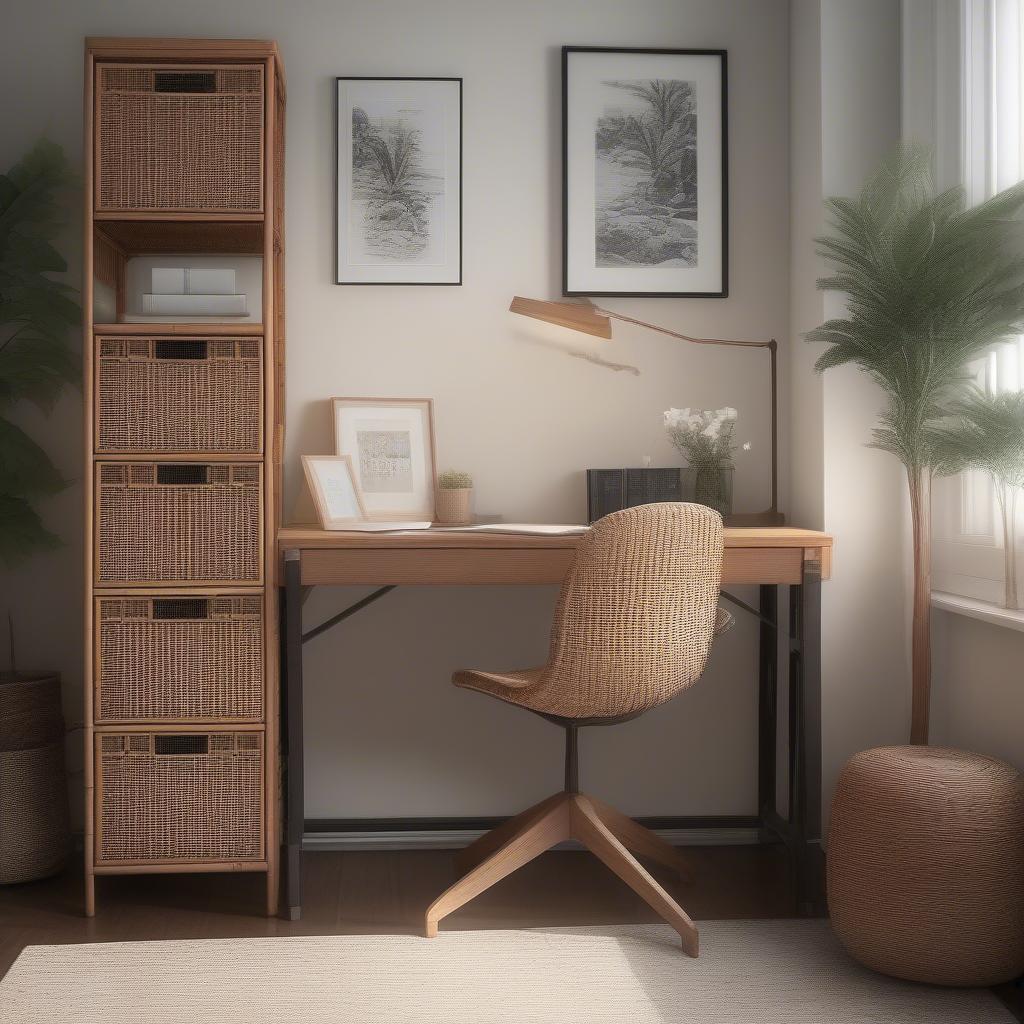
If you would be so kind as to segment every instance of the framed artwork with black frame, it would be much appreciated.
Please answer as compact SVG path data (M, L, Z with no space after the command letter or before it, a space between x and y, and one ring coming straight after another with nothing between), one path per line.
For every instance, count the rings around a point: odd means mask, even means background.
M337 284L462 284L462 78L394 78L340 77L336 79L336 280Z
M563 124L563 290L566 295L673 297L726 297L728 283L727 53L723 50L671 50L565 46L562 50Z

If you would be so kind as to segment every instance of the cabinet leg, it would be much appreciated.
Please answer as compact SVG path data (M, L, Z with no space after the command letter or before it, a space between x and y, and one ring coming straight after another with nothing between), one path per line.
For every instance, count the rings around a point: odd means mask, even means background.
M84 883L84 904L85 916L90 918L95 916L96 910L96 892L95 877L91 872L87 872Z

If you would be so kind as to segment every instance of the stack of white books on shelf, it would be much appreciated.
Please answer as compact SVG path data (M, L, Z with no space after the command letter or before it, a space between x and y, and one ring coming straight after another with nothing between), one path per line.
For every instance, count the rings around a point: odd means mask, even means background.
M247 295L235 293L235 270L216 268L154 268L152 272L151 291L142 295L142 314L147 315L174 316L247 316Z

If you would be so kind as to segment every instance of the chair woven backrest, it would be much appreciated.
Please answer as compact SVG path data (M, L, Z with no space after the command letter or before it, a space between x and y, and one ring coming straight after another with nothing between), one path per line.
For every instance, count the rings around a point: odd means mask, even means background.
M572 717L615 717L639 713L671 699L701 676L711 647L721 580L723 549L722 520L718 513L702 505L678 503L648 504L611 514L597 521L581 543L562 590L553 621L549 658L536 692L557 697L558 707L574 707Z

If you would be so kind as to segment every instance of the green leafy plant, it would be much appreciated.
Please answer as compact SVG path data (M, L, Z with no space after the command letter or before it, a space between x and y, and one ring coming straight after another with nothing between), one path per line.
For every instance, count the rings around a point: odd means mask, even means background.
M1019 333L1024 321L1024 232L1019 217L1024 204L1024 182L970 209L961 187L937 193L931 181L929 153L921 148L901 148L870 177L856 197L828 199L834 235L818 239L818 251L836 271L819 281L819 288L843 291L848 297L846 316L828 321L806 337L829 346L816 363L819 372L852 363L871 376L887 394L888 404L872 445L896 456L906 468L912 517L915 577L912 636L912 743L927 743L930 681L930 491L933 466L932 431L947 405L963 387L967 365L1004 334Z
M449 470L441 472L438 476L438 488L444 490L467 489L473 486L472 476L468 473L459 471Z
M936 471L943 474L957 474L969 469L983 470L991 477L1002 517L1005 564L1005 607L1019 609L1016 568L1016 517L1017 499L1024 486L1024 391L991 395L973 388L949 407L949 418L930 431L929 442Z
M77 359L69 344L69 331L81 322L75 289L49 276L66 272L66 261L50 243L66 222L61 196L71 177L61 148L42 140L5 175L0 175L0 560L12 565L36 550L55 546L59 541L43 524L32 502L65 487L65 482L43 449L8 417L16 404L28 401L49 412L65 384L79 379Z

